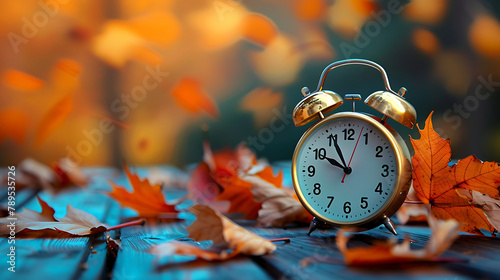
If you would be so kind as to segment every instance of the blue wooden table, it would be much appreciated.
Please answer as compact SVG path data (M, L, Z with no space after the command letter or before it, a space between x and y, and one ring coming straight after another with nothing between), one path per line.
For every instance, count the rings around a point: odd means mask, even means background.
M112 238L121 240L122 249L107 247L105 233L89 237L39 238L24 239L20 237L16 239L16 273L8 271L8 255L10 246L5 238L1 238L0 253L0 279L176 279L357 279L385 278L400 279L500 279L500 239L462 234L443 256L460 260L455 262L421 263L359 267L346 266L339 251L335 245L335 230L316 231L310 236L306 235L307 227L273 228L255 228L252 221L235 221L264 238L289 237L291 242L277 243L277 250L271 254L255 257L240 256L223 262L191 261L175 258L166 262L159 262L148 252L151 245L187 237L186 222L153 223L125 228L110 233ZM120 185L128 185L123 173L107 168L85 169L92 177L92 183L86 188L71 187L57 194L31 189L25 189L16 193L16 209L23 207L40 211L37 195L55 208L57 217L64 217L67 204L91 213L102 222L113 225L126 221L136 215L133 211L122 208L104 193L110 190L107 180L111 180ZM399 226L397 238L401 240L408 236L412 239L412 248L423 248L429 239L430 231L427 226ZM393 237L383 226L354 235L349 244L355 246L368 246L378 239ZM168 198L181 197L186 191L166 187ZM286 184L290 184L289 164L279 163L274 167L284 170ZM301 262L306 256L327 261L304 266ZM7 194L0 193L1 205L7 204ZM146 175L146 169L139 169L138 174Z

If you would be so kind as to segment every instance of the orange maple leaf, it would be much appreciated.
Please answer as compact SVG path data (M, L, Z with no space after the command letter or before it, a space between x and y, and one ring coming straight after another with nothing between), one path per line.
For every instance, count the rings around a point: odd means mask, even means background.
M127 166L125 164L124 168L129 181L133 189L131 193L121 186L117 185L111 181L108 181L113 190L107 194L124 206L135 210L143 217L154 217L164 213L177 213L175 206L167 203L161 191L161 184L151 185L147 179L141 180L136 174L132 174Z
M197 79L191 78L182 78L178 83L171 92L172 95L179 106L190 113L195 114L200 111L204 111L213 118L217 118L219 113L217 105L213 100L202 88L200 83Z
M431 118L432 112L428 118L424 129L419 129L422 139L416 140L411 139L416 154L412 157L414 188L419 199L423 202L431 205L432 213L440 219L455 219L463 224L461 230L472 233L481 234L480 229L486 229L493 233L494 228L489 222L481 209L469 203L468 199L455 191L461 189L477 191L496 199L500 198L500 166L493 162L482 162L473 155L459 161L454 166L449 166L451 155L450 141L443 139L433 129Z

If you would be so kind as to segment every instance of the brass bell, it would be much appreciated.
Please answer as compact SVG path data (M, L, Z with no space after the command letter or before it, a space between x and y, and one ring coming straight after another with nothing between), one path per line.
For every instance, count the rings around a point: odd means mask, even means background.
M399 95L386 91L378 91L371 94L364 102L369 106L383 114L408 127L412 129L416 121L416 111L413 106L409 103L402 97L406 92L406 88L401 88L399 91Z
M306 96L297 105L294 109L293 114L293 119L295 126L301 126L311 122L318 119L324 118L324 115L334 110L343 104L343 100L341 96L334 92L326 90L321 90L313 93L309 93L309 89L305 87L302 89L302 93Z
M412 105L406 101L403 97L407 90L403 86L397 94L391 89L387 75L384 69L376 63L368 60L360 59L346 59L331 64L326 67L321 74L317 89L314 93L309 93L309 89L305 87L301 90L305 97L295 108L293 114L293 119L296 126L301 126L319 118L324 118L324 114L329 113L343 104L343 100L337 93L323 89L324 82L329 71L341 66L350 65L362 65L369 66L376 69L381 73L386 90L373 93L364 101L367 105L383 114L382 123L389 117L406 126L412 129L416 121L416 111Z

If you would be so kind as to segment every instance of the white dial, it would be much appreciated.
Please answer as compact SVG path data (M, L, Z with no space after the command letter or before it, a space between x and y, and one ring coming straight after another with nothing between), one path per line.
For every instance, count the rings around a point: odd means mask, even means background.
M394 195L395 187L398 176L398 167L396 155L391 142L378 127L360 118L343 117L332 119L314 128L298 146L295 157L294 175L301 198L315 213L320 219L341 224L354 224L371 218L379 214Z

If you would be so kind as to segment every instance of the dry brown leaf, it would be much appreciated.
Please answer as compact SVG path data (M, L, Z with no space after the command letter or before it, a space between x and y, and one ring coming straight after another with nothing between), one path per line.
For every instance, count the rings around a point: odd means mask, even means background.
M257 176L250 176L243 176L242 179L252 184L251 192L252 192L255 201L262 203L262 207L259 211L257 221L259 226L265 226L282 227L292 222L311 222L312 217L304 208L301 203L297 200L285 189L276 187L271 183Z
M207 261L223 261L234 257L240 253L239 249L237 248L234 250L223 250L219 252L212 251L203 249L197 246L182 242L176 241L172 241L153 246L150 251L153 254L157 255L158 258L169 257L173 255L177 255L194 256L198 258L203 259Z
M26 158L17 165L16 187L21 188L29 187L34 188L40 188L49 192L56 192L61 190L66 187L77 185L78 186L83 186L87 185L89 178L77 165L67 158L63 158L58 161L53 163L50 167L31 158ZM3 177L3 181L7 180Z
M238 249L242 254L249 255L261 255L272 252L276 249L275 245L269 241L253 233L234 223L223 215L210 207L205 205L195 205L189 209L195 214L197 220L186 229L189 231L189 237L197 241L213 240L214 245L222 245L234 250Z
M109 226L98 221L96 217L84 211L74 208L70 205L67 206L67 212L65 217L58 219L54 217L55 210L45 202L41 198L37 197L42 210L40 213L29 209L24 209L20 212L15 214L16 221L15 230L16 233L28 230L47 230L62 231L74 235L89 235L93 233L106 231ZM10 228L7 226L11 221L8 216L0 219L1 226L0 229L0 235L10 234Z
M388 264L423 261L431 261L436 257L448 249L458 236L459 223L453 220L444 221L442 220L435 220L431 217L429 221L432 232L430 239L425 248L416 250L410 250L410 240L407 238L402 244L397 244L390 240L383 244L373 245L369 247L347 248L347 243L349 239L342 231L337 232L336 241L337 246L341 252L347 265L367 265Z
M462 189L476 191L496 199L500 198L500 166L494 162L482 162L473 155L461 160L454 165L450 167L451 151L449 140L444 140L434 131L431 118L432 112L427 119L425 129L420 129L421 139L417 140L411 139L415 154L412 159L413 171L413 186L419 199L424 203L431 205L432 213L440 219L455 219L463 224L461 230L482 235L480 229L486 229L493 233L494 228L489 222L481 209L469 203L468 199L458 194L455 190Z
M457 193L462 196L468 197L470 204L474 205L483 210L483 211L491 225L495 228L497 232L500 232L500 200L492 198L488 194L483 194L477 191L471 191L463 189L456 189Z

